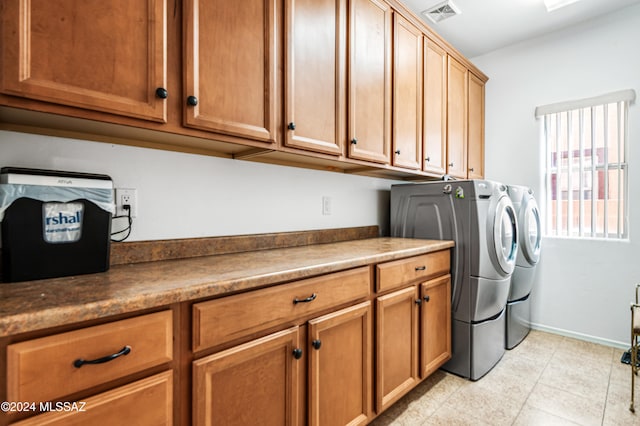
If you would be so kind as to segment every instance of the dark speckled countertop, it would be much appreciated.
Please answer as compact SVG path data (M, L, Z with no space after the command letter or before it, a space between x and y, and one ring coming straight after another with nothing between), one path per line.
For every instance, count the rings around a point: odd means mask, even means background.
M192 300L222 295L380 262L388 261L450 248L454 242L445 241L391 238L371 238L351 241L254 251L240 253L112 266L108 272L94 274L0 285L0 337L85 321Z

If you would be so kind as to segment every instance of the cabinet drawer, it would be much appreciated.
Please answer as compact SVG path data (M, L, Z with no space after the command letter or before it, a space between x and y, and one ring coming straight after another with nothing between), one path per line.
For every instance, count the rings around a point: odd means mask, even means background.
M248 336L320 311L369 296L371 289L370 270L368 266L314 278L195 304L193 308L193 350L198 351Z
M169 425L173 424L173 371L167 371L83 400L75 403L69 402L70 410L52 411L14 424L19 426L42 425L62 426L79 425L108 425L127 424L144 426ZM55 402L50 410L56 410Z
M68 395L172 360L172 311L165 311L114 322L9 345L7 349L7 396L9 401L48 401ZM97 364L84 364L78 367L73 364L78 360L96 360L119 352L126 347L131 348L128 354L116 357L108 362Z
M385 263L377 265L377 284L376 289L378 292L396 288L417 280L422 280L449 273L450 267L450 250L443 250L436 252L427 254Z

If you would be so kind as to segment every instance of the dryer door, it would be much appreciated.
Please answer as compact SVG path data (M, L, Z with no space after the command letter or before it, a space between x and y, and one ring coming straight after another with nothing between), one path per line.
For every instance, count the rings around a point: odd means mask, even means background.
M528 200L521 211L521 216L519 219L521 223L521 228L522 234L520 238L521 250L527 262L532 266L536 265L539 260L541 240L541 225L540 214L535 198L529 197Z
M504 195L498 201L494 218L493 231L490 235L493 239L493 245L498 263L503 272L508 275L513 272L517 255L518 245L518 237L516 213L508 196Z

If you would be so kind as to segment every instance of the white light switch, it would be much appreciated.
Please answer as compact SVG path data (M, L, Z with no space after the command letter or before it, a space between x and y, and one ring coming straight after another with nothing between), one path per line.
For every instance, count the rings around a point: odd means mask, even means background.
M331 215L331 197L326 196L322 196L322 214L325 215Z

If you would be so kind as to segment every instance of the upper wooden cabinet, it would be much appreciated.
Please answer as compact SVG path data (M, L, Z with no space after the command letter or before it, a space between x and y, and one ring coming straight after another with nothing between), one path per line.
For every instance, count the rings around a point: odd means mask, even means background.
M441 175L446 173L447 135L447 55L445 51L429 39L425 37L424 48L424 92L423 97L424 101L423 116L423 154L424 160L423 171Z
M458 61L448 56L448 67L447 144L447 173L456 178L484 179L484 81L477 77Z
M2 3L2 56L1 89L2 93L43 101L161 122L167 120L166 95L166 62L167 58L166 35L166 0L150 0L143 2L124 0L96 1L61 0L53 2L44 0L23 1L7 0Z
M378 0L351 0L349 15L349 81L348 126L349 142L348 157L380 163L389 163L391 142L391 69L392 9L385 3Z
M184 55L185 125L269 143L275 142L277 137L277 58L276 0L246 0L240 8L235 2L223 0L184 0Z
M244 0L241 6L226 0L146 0L86 0L6 0L0 2L0 121L30 131L45 127L52 136L74 134L82 138L181 151L207 153L227 157L395 178L439 177L447 173L456 178L479 178L484 176L484 83L487 78L396 0Z
M467 178L467 127L468 71L466 67L449 55L448 60L447 84L448 89L447 126L447 173L453 177L462 178Z
M485 83L469 71L469 76L468 89L469 93L468 98L468 178L473 179L484 179L484 102L484 89Z
M423 95L422 91L423 69L423 36L420 30L398 14L394 12L394 38L393 83L393 165L407 168L420 170L422 165L422 111Z
M285 35L286 39L285 62L285 135L284 142L286 146L311 150L331 154L342 154L346 135L346 0L286 0L285 6L286 20Z

